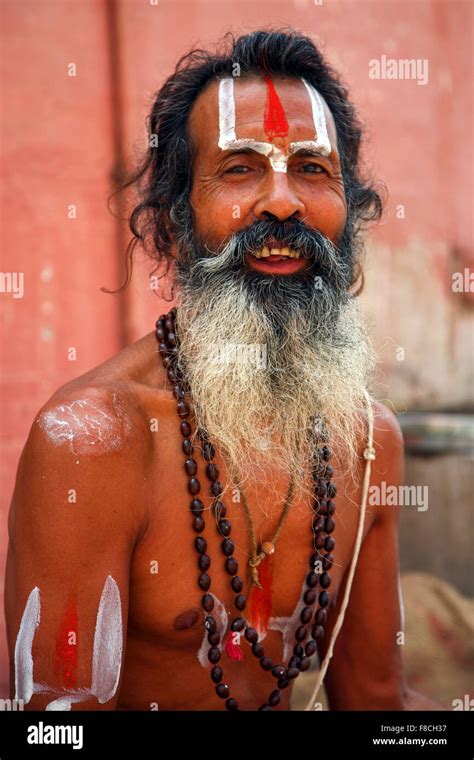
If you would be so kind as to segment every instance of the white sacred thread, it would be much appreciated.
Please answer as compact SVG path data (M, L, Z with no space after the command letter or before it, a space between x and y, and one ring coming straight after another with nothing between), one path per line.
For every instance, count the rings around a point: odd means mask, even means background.
M305 707L305 711L313 711L315 704L316 698L323 682L333 653L336 640L343 623L348 604L357 562L362 542L366 509L367 497L370 483L371 463L376 457L373 441L373 433L374 419L371 398L365 389L364 394L367 405L368 423L368 429L367 446L364 452L364 457L366 461L362 490L362 497L357 534L343 599L340 611L333 630L326 655L320 667L317 680L310 699Z
M397 578L397 584L399 601L400 615L400 623L401 631L404 632L405 628L405 614L403 597L401 583L401 577L398 571Z

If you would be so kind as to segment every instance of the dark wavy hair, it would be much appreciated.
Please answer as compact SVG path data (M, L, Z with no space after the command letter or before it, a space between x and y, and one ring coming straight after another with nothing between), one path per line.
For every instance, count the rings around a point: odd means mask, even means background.
M214 53L196 47L180 58L174 71L155 95L151 111L147 119L148 147L141 162L117 192L136 186L139 202L133 209L128 221L133 236L127 247L127 276L124 288L130 281L133 252L139 241L159 266L165 261L167 274L173 259L171 251L173 241L193 217L189 201L192 177L193 147L187 128L189 115L198 96L213 79L233 75L237 63L240 77L262 74L262 68L274 75L303 77L318 90L328 105L335 122L348 210L348 226L356 239L364 223L380 219L383 207L381 196L372 184L362 178L360 171L360 149L362 125L348 96L348 91L310 38L291 28L275 31L259 30L236 38L228 32L216 46Z

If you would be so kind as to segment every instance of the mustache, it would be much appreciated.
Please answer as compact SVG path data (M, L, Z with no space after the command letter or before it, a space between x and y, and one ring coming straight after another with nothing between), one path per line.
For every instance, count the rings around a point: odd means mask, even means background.
M253 253L266 245L270 248L277 247L288 247L299 251L302 256L312 259L317 259L329 249L335 248L327 237L317 230L309 227L304 222L295 219L282 222L272 221L259 221L236 233L234 237L237 253L242 259L246 253Z
M353 254L351 235L344 232L338 247L329 238L318 230L307 226L303 221L296 220L274 221L257 221L245 228L236 232L215 250L211 249L206 242L196 239L192 259L181 270L202 275L216 273L238 274L245 265L245 255L254 253L266 245L271 248L276 247L288 247L299 251L300 255L310 259L309 267L302 273L292 277L304 280L320 276L336 289L345 290L351 285ZM253 272L246 272L247 277L260 281L268 279L266 275ZM281 279L271 274L271 278L275 283Z

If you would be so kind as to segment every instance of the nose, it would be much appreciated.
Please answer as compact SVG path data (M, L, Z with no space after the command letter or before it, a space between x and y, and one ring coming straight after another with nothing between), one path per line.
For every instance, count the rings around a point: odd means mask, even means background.
M254 213L258 220L267 220L270 218L273 220L283 221L291 217L299 219L303 218L305 214L305 205L301 199L295 192L290 183L286 172L280 172L272 171L269 176L266 185L265 190L256 202L254 209Z

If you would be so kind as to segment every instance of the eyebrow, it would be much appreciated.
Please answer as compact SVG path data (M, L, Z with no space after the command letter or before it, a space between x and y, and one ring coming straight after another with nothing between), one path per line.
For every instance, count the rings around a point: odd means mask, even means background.
M215 153L216 157L227 157L230 155L237 155L241 154L252 155L265 155L260 151L248 146L243 146L241 147L230 147L225 149L221 149ZM314 150L307 147L302 147L288 153L288 158L291 158L292 156L301 157L326 158L327 160L332 161L331 155L327 156L321 151Z
M321 151L319 151L305 147L302 147L294 151L290 152L290 156L311 157L318 157L329 158L331 157L326 155Z
M219 149L220 150L215 152L217 156L226 156L230 154L255 154L262 155L261 153L253 148L247 147L241 147L239 148L227 148L223 150Z

